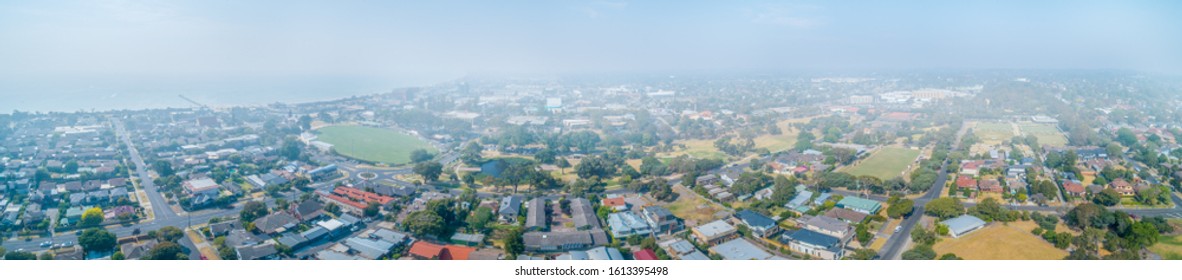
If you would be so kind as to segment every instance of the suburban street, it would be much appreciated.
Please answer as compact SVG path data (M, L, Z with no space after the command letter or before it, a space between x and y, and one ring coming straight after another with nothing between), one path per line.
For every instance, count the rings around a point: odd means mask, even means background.
M176 218L178 216L159 192L148 172L149 168L143 159L135 145L131 141L130 136L127 132L122 122L112 118L111 120L116 128L117 137L121 139L128 149L132 163L136 165L134 170L136 176L139 180L141 187L148 196L153 214L156 220Z

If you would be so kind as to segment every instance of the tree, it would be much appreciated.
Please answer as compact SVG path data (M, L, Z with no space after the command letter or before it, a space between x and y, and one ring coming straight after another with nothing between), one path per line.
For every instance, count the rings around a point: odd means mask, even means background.
M78 244L87 252L106 252L114 249L116 242L116 236L112 233L102 228L91 228L85 230L78 238Z
M940 256L939 259L940 260L962 260L964 259L952 253L947 253L945 254Z
M887 210L888 216L892 218L900 218L905 216L911 213L913 209L914 202L909 199L900 199L889 206Z
M869 231L867 223L859 223L856 227L856 238L860 244L861 244L865 247L868 247L872 238L873 238L873 234Z
M377 216L380 212L380 206L381 205L376 202L369 202L364 209L364 216L368 217L372 217Z
M69 174L77 173L79 167L78 162L74 160L70 160L65 164L63 168L65 173L71 173Z
M1111 142L1106 145L1106 152L1109 157L1117 157L1123 154L1123 148L1116 142Z
M157 233L157 238L162 242L176 242L184 236L184 232L180 229L174 226L165 226L156 231Z
M918 245L912 249L904 252L901 257L905 260L932 260L937 256L936 252L932 249L930 245Z
M1096 194L1093 198L1093 202L1100 205L1107 206L1113 206L1118 204L1121 199L1121 195L1113 189L1107 188Z
M487 229L487 224L493 221L494 216L491 209L487 207L478 207L474 212L467 217L465 222L467 223L469 229L476 232L483 232Z
M5 253L4 257L5 260L36 260L37 256L33 253L24 251L13 251Z
M466 164L472 165L482 161L482 154L483 149L480 145L475 142L468 142L461 151L460 154L461 161L462 161Z
M796 194L795 186L796 182L792 179L790 179L783 175L777 175L773 182L773 192L770 198L772 204L777 205L783 205L789 202Z
M849 259L856 260L871 260L877 257L877 252L872 249L856 249L853 254L849 256Z
M280 156L288 160L299 160L301 152L302 147L302 143L293 137L289 137L288 139L285 139L279 151Z
M1085 203L1075 207L1064 216L1064 222L1069 226L1079 229L1090 227L1105 228L1109 223L1103 221L1102 217L1111 216L1106 209L1098 205L1090 203Z
M1130 129L1126 127L1121 127L1123 128L1118 129L1116 133L1116 141L1126 147L1132 147L1137 144L1138 140L1134 132Z
M1159 239L1160 234L1156 226L1148 222L1141 221L1133 224L1129 233L1126 239L1129 245L1136 249L1144 249L1156 243Z
M930 246L936 243L938 237L936 236L935 232L927 230L926 228L920 227L916 227L911 233L911 238L914 243L922 245L926 245Z
M948 197L942 197L940 198L934 199L925 206L925 213L929 215L944 219L955 217L963 214L965 210L959 199Z
M423 210L410 213L404 222L407 229L416 235L423 236L427 235L438 236L442 235L446 229L446 223L443 217L433 211L427 210Z
M104 216L102 209L96 207L92 207L84 211L84 212L80 219L79 224L83 227L87 227L98 226L103 222Z
M240 221L245 222L249 222L261 217L266 216L269 212L269 211L264 203L256 201L247 201L243 206L243 209L240 213Z
M502 245L502 249L508 254L510 258L516 258L517 255L524 251L524 247L523 236L524 231L519 227L515 227L505 232L501 239Z
M152 165L153 169L159 177L166 177L173 176L175 173L169 161L161 160L156 160Z
M565 158L559 158L556 163L557 167L561 168L560 169L561 174L565 175L565 170L566 168L570 168L572 166L569 161Z
M184 254L181 246L172 242L161 242L153 246L144 257L144 259L153 260L183 260L188 259L188 256Z
M420 162L413 167L413 172L423 177L427 181L433 181L437 180L439 176L442 172L442 164L435 162Z
M410 154L410 159L412 163L417 163L427 161L432 159L433 155L424 149L414 149Z

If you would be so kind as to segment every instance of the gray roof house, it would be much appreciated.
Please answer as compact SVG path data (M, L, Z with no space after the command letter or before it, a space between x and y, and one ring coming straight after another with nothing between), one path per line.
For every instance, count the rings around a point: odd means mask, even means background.
M941 223L948 227L950 235L955 238L962 236L985 226L987 223L979 218L967 214L961 216L943 221Z
M571 199L570 208L571 206L571 215L576 228L581 230L590 229L596 229L601 228L599 221L594 209L591 204L591 202L584 198Z
M541 198L535 198L527 201L527 212L525 226L526 230L545 230L548 222L546 211L546 206L545 199Z
M744 239L738 238L717 245L709 249L711 252L720 255L725 260L765 260L771 258L773 255L761 249L755 245Z

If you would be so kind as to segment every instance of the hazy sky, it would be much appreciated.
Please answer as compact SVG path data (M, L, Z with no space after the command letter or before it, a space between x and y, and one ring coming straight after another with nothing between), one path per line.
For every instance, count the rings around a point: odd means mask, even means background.
M342 77L427 85L472 73L517 73L730 71L823 69L998 68L1108 68L1182 73L1182 1L708 1L112 1L2 1L0 9L0 83L27 83L22 89L79 79L119 79L135 81L184 77L205 81Z

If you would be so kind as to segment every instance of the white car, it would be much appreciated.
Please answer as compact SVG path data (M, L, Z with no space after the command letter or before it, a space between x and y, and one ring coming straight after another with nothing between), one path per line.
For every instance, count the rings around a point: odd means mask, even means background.
M895 233L898 233L901 229L903 227L899 226L896 226L896 228L894 230Z
M49 247L53 245L53 242L49 241L45 241L41 243L40 242L40 247Z

